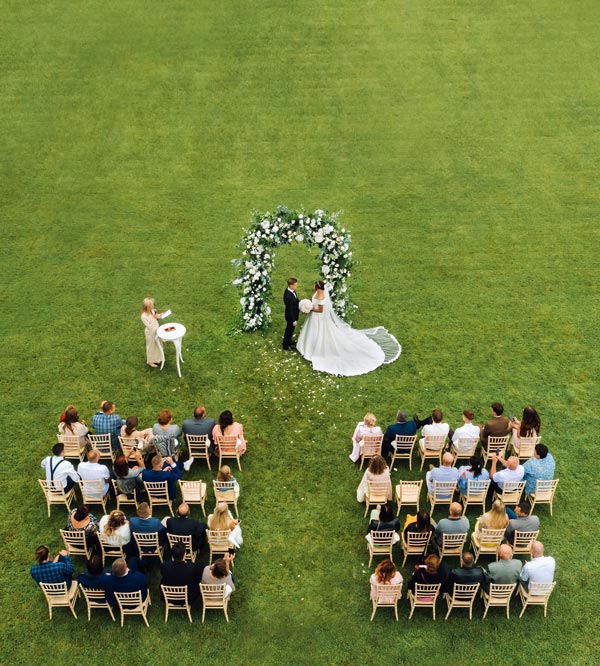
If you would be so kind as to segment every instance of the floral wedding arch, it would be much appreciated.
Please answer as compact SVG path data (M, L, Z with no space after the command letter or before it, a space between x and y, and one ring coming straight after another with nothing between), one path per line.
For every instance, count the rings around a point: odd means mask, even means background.
M271 273L274 266L274 251L277 247L295 242L318 248L318 257L321 262L321 274L329 289L334 309L341 318L346 319L355 308L350 300L346 282L351 273L352 253L349 249L351 238L346 229L340 227L337 221L338 213L330 214L320 209L308 214L303 210L291 210L284 206L280 206L273 212L255 215L254 222L247 230L241 243L242 259L235 259L231 262L238 268L238 276L233 282L241 291L240 330L247 332L267 329L271 321L271 310L268 303L271 295Z

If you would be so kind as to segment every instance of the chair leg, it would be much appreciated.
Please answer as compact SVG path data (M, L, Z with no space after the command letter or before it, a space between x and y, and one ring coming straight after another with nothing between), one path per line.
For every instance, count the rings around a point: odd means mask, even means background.
M373 608L372 613L370 619L371 623L372 622L376 612L377 608L376 604L377 603L373 602Z
M204 605L203 604L202 619L202 623L204 623L205 619L205 611L206 609Z
M396 604L394 608L395 615L397 623L399 621L398 614L397 601Z
M190 609L190 607L187 607L186 609L190 623L193 623L191 614Z

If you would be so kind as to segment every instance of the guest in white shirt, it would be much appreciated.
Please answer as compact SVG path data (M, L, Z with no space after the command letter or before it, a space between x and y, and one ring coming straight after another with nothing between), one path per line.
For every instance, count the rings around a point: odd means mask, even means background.
M531 550L532 559L524 565L520 575L521 583L525 589L528 589L530 583L550 583L554 581L555 567L555 558L548 556L544 556L544 545L539 541L534 541Z
M474 416L474 412L469 409L465 409L462 413L463 425L459 427L452 433L450 435L452 439L453 447L456 451L461 452L460 443L461 440L473 440L478 441L480 436L480 427L472 423Z
M502 492L505 482L518 482L522 480L524 475L524 470L523 465L519 464L519 459L515 456L511 456L506 460L492 453L492 465L490 471L490 476L492 479L492 484L490 484L490 492ZM506 467L497 473L496 469L498 461Z
M419 440L419 444L422 450L425 448L425 437L428 436L441 436L439 435L447 436L449 432L449 424L442 422L443 416L442 409L437 408L432 411L432 423L424 425L422 429L422 433L423 437Z
M352 438L353 448L352 453L348 456L353 462L357 462L361 456L362 450L362 441L365 435L383 435L382 431L380 427L376 425L376 417L371 413L367 413L362 421L358 423Z
M41 467L45 469L46 473L46 482L54 481L59 485L63 487L65 492L69 492L80 479L71 462L67 461L64 456L64 445L60 442L52 446L53 456L47 456L41 463Z
M87 454L87 462L81 462L78 467L78 473L83 481L92 481L99 480L103 482L102 487L102 496L104 496L109 492L110 471L106 466L98 463L101 457L100 451L93 447ZM99 499L98 493L96 493L88 487L86 489L86 494L90 496Z

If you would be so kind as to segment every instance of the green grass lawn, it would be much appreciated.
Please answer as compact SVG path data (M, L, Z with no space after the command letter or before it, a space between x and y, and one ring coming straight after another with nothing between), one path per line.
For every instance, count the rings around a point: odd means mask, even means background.
M594 454L599 420L598 198L600 82L597 3L359 2L194 2L23 2L6 1L0 31L0 181L5 355L2 376L6 437L2 470L2 635L4 655L12 663L117 663L215 663L227 658L242 664L417 664L443 659L449 664L589 664L597 652L597 567L592 549L599 511ZM55 508L49 521L37 483L40 462L54 441L58 414L71 402L89 422L101 399L114 399L121 415L137 414L147 427L161 408L171 407L179 424L202 401L213 416L229 407L244 425L250 446L239 475L245 544L235 565L238 587L230 605L230 624L215 612L203 624L175 616L164 626L156 568L151 574L150 631L131 618L123 631L99 613L88 628L82 601L77 622L63 610L49 623L46 604L27 572L39 543L58 549L66 512ZM497 398L515 415L529 402L537 407L560 480L553 518L541 507L541 538L557 562L557 585L546 620L536 607L519 620L517 602L509 621L496 609L482 622L479 602L472 622L460 611L445 622L420 612L408 623L408 604L401 600L399 623L382 610L371 625L365 524L354 494L361 475L347 459L354 423L370 410L386 425L400 407L423 414L439 405L454 426L467 406L483 421ZM290 273L299 278L302 297L318 274L317 258L302 245L279 249L274 277L274 325L267 335L229 335L239 307L231 261L253 210L270 210L278 204L343 211L342 224L352 232L355 266L351 284L358 328L384 324L404 345L399 361L362 377L336 378L317 374L299 357L279 350L284 324L280 294ZM171 346L163 373L146 368L139 310L146 295L187 326L182 379L177 378ZM195 465L190 478L212 478L204 466ZM420 477L401 466L392 479ZM401 570L407 579L414 560Z

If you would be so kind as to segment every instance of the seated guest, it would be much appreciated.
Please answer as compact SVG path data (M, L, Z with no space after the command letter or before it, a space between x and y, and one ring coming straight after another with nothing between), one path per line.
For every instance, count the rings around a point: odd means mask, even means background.
M87 588L104 590L109 579L108 574L104 571L102 559L99 555L93 555L87 562L87 572L82 573L77 576L77 582L82 586Z
M362 450L362 441L365 436L374 435L382 435L382 431L380 427L376 425L376 419L373 413L367 413L364 417L363 421L360 421L357 425L352 438L353 450L349 456L352 462L357 462L361 456Z
M210 443L210 450L212 453L214 441L213 440L212 433L216 423L215 419L206 417L206 408L202 405L195 407L193 418L184 420L182 428L183 435L193 435L197 436L202 435L207 435Z
M449 508L449 517L439 521L435 529L434 534L437 543L441 546L443 538L443 534L458 534L467 533L470 527L468 519L462 515L462 507L460 503L456 502L452 502Z
M92 424L96 434L109 434L111 437L111 445L114 451L119 448L118 437L120 433L121 426L125 424L125 420L120 417L116 412L116 407L114 403L110 401L102 401L100 404L100 409L93 417Z
M126 495L130 499L134 497L134 493L144 490L141 475L145 468L139 450L135 449L131 449L127 458L121 454L115 458L113 465L113 471L118 492ZM133 458L137 464L130 468L127 462Z
M397 412L396 423L388 426L385 432L383 440L382 454L392 455L395 451L395 441L397 436L411 436L416 434L418 428L417 425L413 419L409 420L405 411L400 410Z
M383 559L377 566L374 573L370 577L371 592L370 597L373 601L376 599L377 585L401 585L403 582L403 578L399 571L397 571L396 567L390 559Z
M492 418L485 423L481 435L481 439L482 445L487 446L489 436L498 437L502 437L506 435L510 432L511 426L509 419L503 415L504 408L501 402L494 402L491 406Z
M415 583L424 584L436 584L441 583L443 588L449 574L449 568L447 564L440 559L438 555L434 554L430 554L425 559L423 564L416 566L407 587L408 590L415 591Z
M522 532L531 532L539 530L540 523L538 516L530 515L531 507L527 501L523 501L516 506L514 512L507 508L510 519L507 524L506 528L505 537L510 544L514 543L514 534L515 530Z
M180 536L192 536L192 549L196 551L203 547L205 541L206 523L190 518L190 509L188 503L181 503L177 509L176 513L176 517L167 517L165 521L166 529L168 534Z
M102 481L102 498L109 492L109 484L111 476L108 467L99 463L101 456L101 452L95 448L91 448L87 454L87 462L80 462L77 471L82 481ZM100 494L87 486L86 493L90 498L100 499Z
M73 405L67 405L64 410L60 415L59 419L59 423L65 422L64 421L66 416L66 412L72 409L77 411L75 406ZM86 423L83 420L82 423Z
M511 444L518 455L520 447L520 440L522 437L527 438L531 438L539 436L541 424L540 418L536 410L531 406L525 406L521 421L515 418L509 423L512 431Z
M226 553L223 558L219 558L211 565L204 568L201 580L202 584L220 584L225 586L225 597L227 597L236 589L230 571L230 562L234 559L235 555Z
M424 510L419 510L416 516L416 521L408 524L403 531L404 539L407 540L409 533L415 533L434 532L434 527L431 523L430 514Z
M81 447L85 446L87 442L87 435L89 431L84 421L80 420L76 407L69 406L64 413L64 417L58 425L58 430L60 435L71 436L75 436L79 437L79 442Z
M239 485L235 477L232 475L230 466L224 464L219 470L217 477L217 483L233 483L234 487L235 495L236 499L239 498L240 490Z
M124 425L121 427L120 436L125 439L135 439L137 443L137 447L143 451L152 448L152 438L153 440L152 428L147 428L142 430L138 430L139 420L137 416L133 415L127 418Z
M188 603L192 603L199 597L199 584L201 580L204 567L198 562L197 563L187 562L184 560L186 549L185 545L181 542L176 542L171 549L172 561L165 560L161 566L161 585L170 586L187 586L188 590Z
M554 478L555 466L555 461L553 457L549 452L548 447L543 444L539 443L535 446L534 457L526 461L523 466L524 472L523 480L526 480L525 493L528 494L535 492L536 484L536 480L551 480Z
M166 529L162 522L157 518L152 517L150 507L147 502L140 502L137 507L137 517L133 517L129 519L131 533L158 533L159 544L163 545L166 541ZM135 550L137 551L137 544L133 544L136 546Z
M479 538L483 529L492 530L504 530L509 522L504 502L497 498L492 504L491 509L478 518L474 530L475 535ZM482 543L483 546L488 544Z
M64 489L65 493L68 493L80 479L71 462L65 459L64 454L64 444L58 442L52 448L53 455L43 459L40 466L46 470L46 482L53 481Z
M462 556L462 562L460 567L452 569L449 575L446 586L447 590L452 593L455 584L474 584L478 583L482 586L486 583L486 579L484 571L481 567L475 565L473 553L465 552Z
M240 454L246 453L247 443L244 437L242 424L236 421L235 422L231 411L225 409L219 416L218 422L214 427L212 433L213 439L216 443L216 437L226 436L237 437L237 442L236 447ZM215 455L218 455L218 449L215 445Z
M530 583L550 583L554 581L555 567L556 566L554 558L549 556L544 556L544 545L539 541L534 541L531 550L532 559L524 564L520 575L521 583L525 589L529 588Z
M392 500L392 487L389 467L382 456L374 456L371 460L367 469L364 473L363 477L357 489L357 502L364 502L368 488L368 482L386 483L388 487L387 500Z
M49 549L45 546L39 546L35 552L36 564L30 567L30 573L33 579L38 583L58 583L65 582L69 588L72 583L72 576L74 571L74 567L66 550L61 550L55 558L51 560L51 555Z
M460 448L460 444L461 440L472 440L479 441L481 430L479 426L472 423L474 416L474 412L469 409L464 409L462 415L463 425L454 430L449 432L450 439L451 437L453 449L458 452L462 452Z
M129 548L125 548L130 545L131 535L130 524L123 512L119 510L113 510L111 513L102 517L99 523L99 528L98 532L106 537L107 543L112 546L122 545L124 549L129 550Z
M116 558L112 565L112 575L108 576L105 584L106 598L109 604L114 607L118 606L114 592L123 593L142 591L142 601L146 599L148 591L146 575L138 571L129 569L125 560L121 558Z
M426 480L429 492L433 495L434 487L434 481L443 482L457 482L459 475L459 470L453 466L454 457L450 452L445 452L442 457L442 465L436 468L432 465L429 466L429 470L426 475ZM444 493L439 496L443 499L448 497L448 493Z
M153 442L158 451L164 456L177 457L180 447L181 427L173 423L173 414L171 410L165 409L158 414L157 423L153 425L152 431L153 437Z
M441 409L437 408L432 411L431 419L432 417L432 423L428 423L424 425L421 431L422 437L419 441L420 450L425 450L425 437L432 436L447 436L449 432L449 424L442 422L443 417L443 413Z
M496 562L490 562L488 569L488 575L489 581L498 584L512 584L518 582L523 565L521 561L513 558L513 551L510 545L503 544L498 547L498 558Z
M207 519L207 525L209 530L214 531L223 531L230 530L229 541L232 545L238 548L243 544L243 540L242 536L241 527L238 519L234 519L225 502L219 502L216 506L213 514L210 514Z
M477 456L471 456L469 460L469 465L461 466L458 470L458 486L461 493L467 494L469 480L486 481L490 479L488 471L483 467L483 459Z
M495 453L491 455L492 461L490 472L490 476L492 479L489 492L502 492L505 482L519 482L523 479L524 473L523 466L519 464L519 459L515 456L511 456L506 460L498 456ZM496 471L498 461L504 466L504 470Z
M371 520L369 524L366 536L367 542L372 543L371 531L385 531L383 532L393 531L397 534L394 535L394 544L400 540L399 533L401 527L400 520L396 517L394 515L392 508L387 504L383 504L379 510L374 510L371 515Z
M174 501L176 494L176 484L182 475L182 471L171 457L164 457L159 453L152 458L152 469L143 469L141 474L143 482L158 482L167 481L169 498Z
M80 505L79 507L70 512L66 525L64 529L68 531L83 531L85 534L85 539L88 547L93 546L97 546L98 519L91 513L86 505Z

